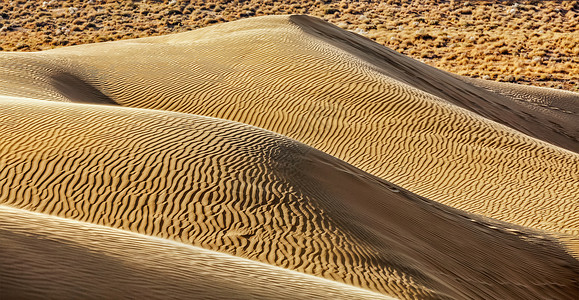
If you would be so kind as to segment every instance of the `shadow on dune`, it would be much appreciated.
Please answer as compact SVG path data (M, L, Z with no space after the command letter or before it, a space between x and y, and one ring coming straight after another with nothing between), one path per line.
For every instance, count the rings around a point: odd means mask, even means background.
M81 103L115 105L119 105L109 97L105 95L98 89L89 83L74 74L64 71L57 71L52 73L48 74L48 78L54 88L64 97L72 102Z

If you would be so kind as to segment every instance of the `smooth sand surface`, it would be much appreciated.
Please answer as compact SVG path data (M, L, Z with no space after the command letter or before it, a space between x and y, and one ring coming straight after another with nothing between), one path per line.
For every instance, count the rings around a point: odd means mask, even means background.
M310 17L300 16L271 16L218 25L186 33L124 41L69 47L37 53L1 53L3 66L0 70L0 93L48 100L77 101L79 93L72 92L77 85L85 97L81 100L97 103L115 102L123 106L175 111L228 119L267 129L295 139L343 160L365 171L399 185L427 198L461 209L516 224L573 236L579 235L579 220L577 216L579 193L579 154L551 144L577 151L579 98L576 93L550 106L561 105L562 113L537 107L475 85L396 53L366 39ZM62 77L77 76L71 88ZM493 121L504 123L518 130L501 125Z
M223 253L340 282L335 285L320 280L320 292L336 289L343 284L404 299L523 299L542 298L575 299L578 294L579 262L568 254L578 255L579 156L577 152L576 93L550 97L549 90L540 90L547 100L539 100L538 90L486 87L437 70L381 48L365 39L307 17L276 16L245 20L175 35L71 47L36 53L0 53L0 203L14 209L49 214L48 223L71 222L80 226L112 226L111 242L124 231L141 234L138 243L148 247L153 243L146 235ZM8 224L3 232L10 244L43 242L34 240L40 229L24 222L18 228ZM84 261L90 265L112 256L121 257L126 244ZM134 267L144 279L154 280L156 264ZM566 111L567 118L534 107L543 102ZM63 280L54 282L54 290L68 291ZM39 276L35 275L18 281L32 286ZM84 237L69 236L71 243L85 243ZM135 290L134 282L123 282L120 288ZM88 284L82 294L101 286ZM170 262L179 265L190 253ZM193 277L173 275L186 283ZM14 263L7 254L0 263ZM61 255L78 250L64 247ZM102 272L118 272L115 266ZM499 102L507 108L495 109Z
M72 299L269 299L395 299L384 295L297 272L201 248L125 231L22 210L0 205L0 262L3 299L43 298Z
M18 98L0 98L2 138L0 145L0 163L4 166L0 175L1 203L13 207L163 238L259 261L405 299L521 298L543 297L574 298L579 264L553 239L540 233L468 214L423 198L362 171L329 155L277 134L243 124L188 114L111 106L53 102Z

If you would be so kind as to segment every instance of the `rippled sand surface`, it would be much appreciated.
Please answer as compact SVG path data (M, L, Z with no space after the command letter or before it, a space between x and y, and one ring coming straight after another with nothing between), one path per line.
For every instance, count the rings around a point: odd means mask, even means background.
M575 93L502 84L488 85L446 73L408 58L354 34L307 16L276 16L244 20L175 35L71 47L35 53L0 53L0 214L2 280L10 283L10 295L27 297L47 295L108 297L108 291L124 297L164 297L147 291L165 291L174 298L194 292L201 297L228 298L233 294L241 298L360 298L387 297L425 299L575 298L578 294L579 262L570 255L577 255L579 179L579 99ZM102 290L113 284L105 278L133 273L140 279L116 281L114 290ZM73 270L91 275L81 282L71 276ZM237 273L248 274L233 284L230 277ZM95 267L112 260L110 267Z

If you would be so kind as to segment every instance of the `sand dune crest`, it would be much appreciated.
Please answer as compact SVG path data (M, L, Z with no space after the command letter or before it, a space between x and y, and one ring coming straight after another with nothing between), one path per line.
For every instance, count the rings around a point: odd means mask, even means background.
M382 46L366 38L341 29L319 19L306 16L291 16L290 20L299 25L301 29L317 38L321 41L332 45L366 62L369 67L387 76L438 97L458 106L474 112L486 118L518 130L528 135L579 153L579 124L567 115L553 114L553 110L557 112L565 112L576 117L579 115L579 97L577 93L480 80L454 75L419 62L411 58ZM538 110L534 107L529 107L528 102L534 103L537 99L551 103L542 107L548 110ZM556 99L553 104L552 98ZM496 88L487 88L491 86Z

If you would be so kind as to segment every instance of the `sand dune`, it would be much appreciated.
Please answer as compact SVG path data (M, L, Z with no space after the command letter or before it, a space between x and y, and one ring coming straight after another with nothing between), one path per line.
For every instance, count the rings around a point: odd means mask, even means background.
M574 120L570 120L568 115L551 114L551 112L565 112L576 117L579 112L579 97L576 93L547 89L549 92L542 95L538 92L546 89L480 80L454 75L419 62L411 58L389 49L361 36L343 30L319 19L303 16L292 16L291 20L297 24L304 31L366 62L369 67L386 76L405 83L415 88L441 98L451 103L474 112L489 119L516 129L526 134L574 151L579 151L579 124ZM565 95L564 99L542 106L543 110L538 110L524 104L543 98L551 99L561 95ZM481 89L479 85L465 84L465 82L483 82L490 86L502 86L502 89ZM560 109L559 104L569 110ZM528 96L523 98L517 95L523 95Z
M189 299L193 297L199 299L325 299L394 299L387 296L331 281L217 252L120 230L30 212L0 205L0 262L3 299L24 298L95 299Z
M509 87L501 90L485 88L400 55L366 39L310 17L298 16L273 16L228 23L181 34L64 48L37 53L1 53L0 94L58 101L105 103L114 102L123 106L174 111L234 120L270 130L297 140L343 160L369 173L399 185L427 198L474 213L521 225L575 237L579 234L578 208L579 188L578 97L574 92L540 107L533 88L518 88L533 99L521 101L520 93Z
M542 298L553 297L570 300L575 296L579 264L552 239L540 233L468 214L425 199L362 171L329 155L277 134L243 124L188 114L109 106L53 102L29 99L2 97L0 101L0 134L0 163L3 167L0 176L0 204L172 240L271 264L401 298L435 299ZM19 227L22 234L37 234L39 228L24 224ZM10 239L17 220L4 225L4 234ZM3 219L19 213L9 210Z
M12 297L110 298L118 295L185 298L192 294L206 298L308 298L493 299L576 299L578 295L579 261L579 140L579 96L574 93L471 80L435 69L326 23L307 16L274 16L244 20L174 35L71 47L35 53L0 53L0 270L0 281L10 283L2 290Z

